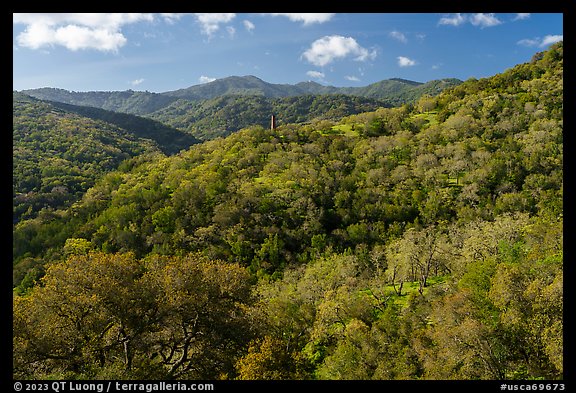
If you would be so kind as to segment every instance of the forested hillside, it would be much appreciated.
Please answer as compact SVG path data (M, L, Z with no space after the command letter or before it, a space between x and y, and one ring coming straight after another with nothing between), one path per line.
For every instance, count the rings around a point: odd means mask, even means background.
M14 92L13 100L13 221L17 222L22 218L31 218L44 208L56 209L69 206L78 199L105 173L116 169L124 160L147 153L158 152L173 154L200 142L192 136L163 124L149 119L87 107L76 106L55 102L43 102L20 93Z
M268 83L254 76L233 76L206 83L163 93L154 93L130 90L124 91L115 91L77 92L54 88L25 89L22 93L44 100L55 101L78 105L89 106L115 111L142 115L156 111L179 99L194 101L210 100L225 95L254 96L273 98L294 97L308 95L343 94L384 100L390 105L399 105L416 99L425 94L435 95L446 88L455 86L463 82L454 78L435 80L424 83L395 78L384 80L362 87L342 87L326 86L311 81L298 83L294 85Z
M434 96L446 88L458 85L461 81L454 79L435 80L425 83L396 79L385 80L363 87L338 88L331 86L324 86L314 82L306 82L293 85L268 83L252 76L224 78L208 83L187 88L163 93L137 92L130 90L123 92L72 92L61 89L45 88L26 90L21 92L39 99L139 115L158 120L205 140L226 136L241 129L254 125L268 126L272 114L276 115L281 124L310 122L321 120L338 120L342 117L362 112L372 111L380 107L391 107L414 101L424 95Z
M116 91L78 92L55 88L41 88L22 91L22 93L42 100L60 102L75 105L93 107L118 112L141 115L153 112L164 107L177 100L177 98L156 93L144 92L140 92L131 90L123 91Z
M269 128L272 113L276 117L278 125L293 123L316 123L323 120L337 121L346 116L374 110L386 106L385 102L379 100L345 95L308 95L293 97L271 99L266 97L256 96L227 95L207 100L197 101L179 100L162 109L148 115L148 117L185 131L198 138L208 140L227 136L241 129L254 125L258 125Z
M327 86L311 81L298 83L294 85L268 83L254 76L246 76L242 77L232 76L207 83L173 91L162 93L167 96L182 98L189 100L204 100L216 98L225 95L257 96L271 98L294 97L308 95L342 94L383 100L387 105L399 105L413 101L424 94L435 95L446 88L458 85L463 81L453 78L431 81L424 83L395 78L384 80L362 87L341 87Z
M157 144L159 149L165 154L170 155L189 148L193 144L202 142L192 135L158 121L134 115L105 110L93 107L72 105L58 102L49 102L49 104L56 108L95 120L99 120L118 127L139 138L151 140Z
M559 43L522 64L489 78L467 81L436 96L422 96L416 103L350 115L338 121L317 121L310 124L281 124L275 131L256 125L219 139L208 141L169 157L161 154L137 156L102 177L72 207L19 222L14 228L14 336L14 378L259 379L562 379L563 371L563 44Z

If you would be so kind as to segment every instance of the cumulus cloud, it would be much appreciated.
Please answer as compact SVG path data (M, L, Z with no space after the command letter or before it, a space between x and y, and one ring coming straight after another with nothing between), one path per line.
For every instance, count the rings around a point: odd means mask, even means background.
M131 85L134 86L135 86L139 85L144 82L144 79L142 78L138 79L137 79L130 82Z
M247 31L252 32L255 28L255 24L248 20L244 20L243 23L243 24Z
M504 23L496 17L494 13L477 13L470 16L464 15L460 13L456 13L451 15L445 16L439 20L438 25L442 25L459 26L469 21L472 25L481 27L481 28L494 26Z
M302 22L304 25L308 25L316 23L323 23L328 22L336 14L332 13L271 13L268 15L277 16L282 16L286 17L290 20L296 22Z
M25 30L16 37L17 45L33 49L37 49L59 45L73 51L85 49L91 49L115 52L125 44L127 40L120 30L123 25L144 21L152 21L154 17L150 14L126 13L107 14L103 13L13 13L13 24L26 24Z
M167 23L172 24L179 20L182 16L187 15L186 13L160 13L160 15Z
M546 35L542 40L542 41L539 45L540 47L544 47L560 41L563 41L563 35Z
M202 83L208 83L216 80L216 78L214 78L202 75L201 77L200 75L199 82Z
M361 80L358 77L354 76L347 76L349 75L345 76L345 79L350 80L348 81L358 82Z
M307 75L312 78L319 79L323 79L325 76L325 74L321 72L317 71L314 71L310 70L312 71L307 71L306 74Z
M194 13L195 16L198 22L201 25L202 33L211 37L215 32L219 30L221 24L227 23L234 19L236 15L235 13Z
M547 35L542 38L538 37L530 39L523 39L518 41L517 44L524 46L530 47L534 47L536 46L541 47L545 47L552 44L563 40L563 35Z
M441 18L438 23L440 25L447 25L458 26L466 22L466 16L464 16L460 13L456 13L451 16L446 16Z
M517 42L517 44L524 46L530 47L539 45L540 41L539 39L522 39Z
M305 51L302 55L308 62L317 66L324 66L338 59L349 57L356 61L365 61L376 58L376 50L371 51L359 45L357 41L351 37L345 37L337 35L323 37L313 42L310 48Z
M478 13L473 15L470 19L470 23L475 26L479 26L482 28L486 27L490 27L498 25L502 23L499 19L495 17L493 13L487 13L489 14L482 13Z
M413 60L407 57L401 56L397 56L398 64L401 67L408 67L416 65L416 62Z
M529 13L517 13L515 17L512 20L514 21L527 19L529 18L531 14Z
M116 28L126 24L138 22L143 20L152 21L154 15L139 13L13 13L13 23L36 24L52 25L75 24L93 27L97 27Z
M407 43L408 40L404 34L398 31L393 31L389 33L389 35L390 37L395 39L403 43Z

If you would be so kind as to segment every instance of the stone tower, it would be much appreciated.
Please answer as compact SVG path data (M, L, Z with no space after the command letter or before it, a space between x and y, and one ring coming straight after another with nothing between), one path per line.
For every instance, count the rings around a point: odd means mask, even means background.
M274 115L272 115L271 118L271 122L270 129L273 130L276 128L276 119Z

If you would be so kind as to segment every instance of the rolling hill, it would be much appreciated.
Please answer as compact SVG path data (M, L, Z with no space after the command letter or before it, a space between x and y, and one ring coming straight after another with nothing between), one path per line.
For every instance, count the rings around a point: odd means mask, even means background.
M349 95L309 95L275 98L269 98L257 95L249 96L228 94L210 99L196 101L180 99L162 109L146 116L189 133L202 140L208 140L229 135L241 129L255 125L259 125L268 128L271 114L276 116L279 125L291 123L308 123L321 120L339 121L343 117L359 113L376 110L377 108L390 106L381 100Z
M391 107L414 101L423 95L434 96L446 89L460 84L461 80L453 79L436 80L424 83L400 79L388 79L363 87L340 87L326 86L310 81L293 85L268 83L254 76L233 76L182 89L161 93L139 92L133 90L106 92L76 92L53 88L44 88L21 91L38 99L85 107L92 107L111 111L138 115L157 120L205 140L227 135L252 125L267 126L271 114L275 114L281 123L299 123L317 120L337 120L345 116L374 110L380 107Z
M272 130L256 125L224 137L200 143L167 158L150 142L150 154L134 158L103 175L70 208L44 209L35 217L17 222L13 232L13 374L16 379L49 380L71 379L168 380L375 380L556 381L564 387L563 178L563 43L558 43L530 60L491 77L469 80L434 97L424 97L413 104L350 115L339 123L283 124ZM145 150L141 140L109 123L81 116L50 104L14 94L15 177L37 163L39 186L58 195L74 175L66 165L78 161L93 173L125 147ZM276 98L301 100L306 96Z
M129 90L125 91L104 91L78 92L48 87L36 89L22 90L23 93L39 99L62 102L76 105L91 106L114 111L143 115L151 113L161 109L180 99L195 101L211 99L226 95L259 96L270 98L292 97L306 95L343 94L383 100L388 104L396 106L406 102L414 100L424 94L435 95L446 88L458 85L463 82L457 79L446 79L430 81L426 83L416 82L397 78L380 81L364 87L343 87L325 86L311 81L298 83L294 85L286 84L274 84L266 82L254 76L232 76L210 82L172 91L156 93Z
M32 218L45 207L56 208L68 206L80 197L102 174L118 168L124 160L143 154L158 153L173 154L198 142L196 138L156 121L132 115L118 113L90 107L84 107L54 102L42 101L20 93L14 92L13 97L13 217L15 223L22 218Z
M463 82L457 79L443 79L423 83L396 78L384 80L362 87L341 87L327 86L311 81L298 83L294 85L286 84L276 84L268 83L254 76L249 75L241 77L235 76L220 79L204 84L192 86L187 88L162 93L167 96L195 100L209 99L224 95L255 95L273 98L325 94L343 94L383 100L392 105L398 105L415 99L424 94L435 95L445 88L458 85Z

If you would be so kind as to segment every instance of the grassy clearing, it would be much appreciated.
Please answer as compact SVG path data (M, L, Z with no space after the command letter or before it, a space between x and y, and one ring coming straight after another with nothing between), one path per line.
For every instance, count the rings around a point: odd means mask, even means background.
M361 126L353 123L354 124L341 124L333 126L331 130L327 132L323 132L323 135L338 135L353 136L357 136L359 135L358 130Z
M419 281L413 282L405 282L402 289L402 295L398 295L396 294L392 285L387 286L386 289L393 295L395 303L403 308L408 305L408 299L412 296L419 295ZM434 277L429 277L427 281L427 286L423 290L423 295L426 296L431 286L445 282L448 276L436 276Z
M438 120L437 119L437 112L435 111L429 111L431 112L426 112L412 115L410 118L413 122L427 127L439 124Z
M420 296L419 289L419 284L418 280L413 282L404 282L402 289L402 295L397 295L394 289L393 285L388 285L383 287L382 290L384 297L389 297L394 303L402 308L407 306L410 298L414 296ZM427 281L427 285L422 292L425 297L429 292L429 288L435 285L443 283L449 278L448 274L443 276L439 276L429 277ZM367 294L371 292L370 290L367 290ZM398 289L398 284L395 288Z

